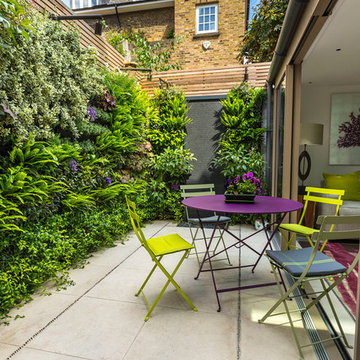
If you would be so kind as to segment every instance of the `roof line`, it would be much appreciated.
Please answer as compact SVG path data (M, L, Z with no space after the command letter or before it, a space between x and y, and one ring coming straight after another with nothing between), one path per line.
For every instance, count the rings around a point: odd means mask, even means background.
M148 6L155 6L156 8L169 7L174 6L174 0L135 0L131 1L121 1L113 2L111 1L107 3L103 4L96 5L91 7L81 8L77 9L73 9L73 11L83 11L99 9L109 9L117 7L119 9L123 8L126 9L134 8L135 10L137 7Z

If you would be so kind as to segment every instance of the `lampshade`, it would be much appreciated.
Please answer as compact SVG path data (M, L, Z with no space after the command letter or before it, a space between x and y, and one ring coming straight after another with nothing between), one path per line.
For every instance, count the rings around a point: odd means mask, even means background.
M301 123L300 130L300 145L322 145L323 143L323 124L313 123Z

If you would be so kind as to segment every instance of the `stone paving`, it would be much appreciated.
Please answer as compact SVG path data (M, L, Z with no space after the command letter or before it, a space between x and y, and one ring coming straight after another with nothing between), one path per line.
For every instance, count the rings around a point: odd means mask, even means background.
M131 232L128 242L94 253L85 268L72 270L70 274L76 284L61 292L53 291L51 296L35 295L34 300L15 312L26 317L11 322L10 326L0 328L0 359L29 360L73 360L77 359L94 360L137 360L141 359L174 360L178 359L207 360L280 360L298 359L297 351L286 319L281 317L272 318L267 324L258 324L258 320L274 302L278 294L275 286L219 294L223 310L219 314L210 273L202 273L198 280L193 280L199 266L194 255L186 259L175 278L184 291L199 310L195 313L170 284L148 321L144 323L147 307L143 297L134 295L152 267L151 259ZM258 281L262 282L273 279L267 259L262 259L254 275L249 269L221 271L216 273L217 282L222 287L233 287ZM189 241L189 230L167 221L157 221L144 228L145 237L151 237L177 233ZM144 290L150 302L156 297L166 280L162 272L156 272ZM233 247L230 252L232 264L251 262L253 255L244 246L240 249ZM266 241L264 235L256 235L252 241L253 246L260 249ZM169 256L165 263L170 269L178 260L178 254ZM242 237L253 230L248 226L241 226ZM308 347L306 359L315 359L312 349ZM225 260L219 260L215 266L226 265ZM240 226L231 229L239 234ZM231 244L231 239L227 234L226 243Z

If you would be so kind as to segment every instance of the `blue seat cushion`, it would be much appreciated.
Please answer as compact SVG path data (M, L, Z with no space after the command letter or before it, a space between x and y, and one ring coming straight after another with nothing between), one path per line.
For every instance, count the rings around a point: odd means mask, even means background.
M293 250L279 251L267 250L266 253L273 261L282 267L294 277L299 277L303 272L310 258L313 249L311 246L306 248ZM318 250L306 277L312 277L328 275L332 275L345 272L347 268L333 259L327 256Z
M201 218L202 223L208 223L206 224L212 223L216 223L218 219L218 216L214 215L216 216L204 217ZM220 216L219 223L224 223L229 222L232 220L228 217L222 216ZM190 218L189 217L188 222L198 224L199 222L199 218Z

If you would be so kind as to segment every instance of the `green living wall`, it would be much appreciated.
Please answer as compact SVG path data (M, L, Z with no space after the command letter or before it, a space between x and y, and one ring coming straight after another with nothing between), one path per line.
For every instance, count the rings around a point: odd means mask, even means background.
M184 95L174 90L159 91L153 100L140 90L136 82L127 76L98 66L94 50L80 48L79 35L76 31L64 32L60 23L53 21L24 5L22 18L30 20L11 31L0 32L0 250L0 321L6 322L10 309L31 299L31 293L41 288L45 280L52 279L58 287L69 283L68 271L70 267L82 265L90 253L103 246L113 246L115 241L125 239L130 227L124 199L125 193L136 201L143 220L181 216L178 186L191 172L193 155L183 150L185 125L190 121L187 117ZM11 22L11 15L5 14Z

